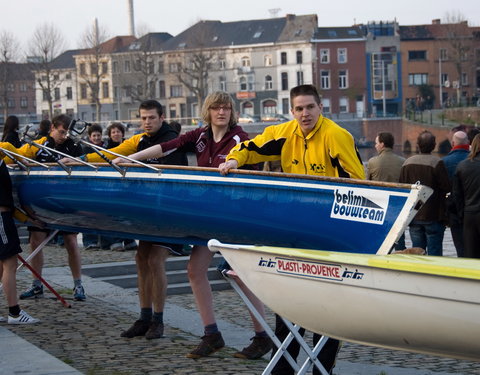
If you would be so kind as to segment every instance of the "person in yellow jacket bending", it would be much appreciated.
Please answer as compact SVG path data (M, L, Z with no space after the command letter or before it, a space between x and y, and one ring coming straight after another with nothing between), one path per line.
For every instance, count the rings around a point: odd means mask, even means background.
M304 174L322 176L364 179L365 175L363 165L352 135L334 122L322 116L322 104L316 88L312 85L301 85L291 89L290 94L291 110L294 120L281 124L267 127L263 133L250 140L240 143L233 148L228 155L225 162L219 166L220 173L226 175L230 170L244 165L268 161L280 160L283 171L289 173ZM330 375L335 363L336 357L341 343L334 339L328 339L318 356L320 361ZM293 369L283 357L273 369L272 374L293 374ZM281 318L277 314L275 333L282 342L288 334L288 329ZM299 346L297 342L292 342L287 349L295 359L299 351ZM318 342L321 336L314 334L314 343ZM312 374L320 374L319 370L315 368Z

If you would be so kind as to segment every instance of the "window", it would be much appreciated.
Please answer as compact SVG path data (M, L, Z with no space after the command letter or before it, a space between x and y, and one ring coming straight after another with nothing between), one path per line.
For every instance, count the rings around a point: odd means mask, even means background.
M441 78L441 85L443 86L446 84L444 83L448 81L448 74L444 73L442 73Z
M255 91L255 84L254 77L253 75L249 75L248 78L248 91Z
M330 50L328 49L321 49L320 52L320 62L323 64L328 64L330 61Z
M272 56L270 55L265 55L264 58L264 66L271 66L272 64Z
M57 81L59 80L59 74L54 74L53 77L54 80Z
M72 78L72 74L70 73L66 73L65 79L66 77L67 80L71 80Z
M287 98L282 98L282 112L285 114L289 113L289 99Z
M118 63L117 61L113 61L112 66L112 73L118 73Z
M247 91L247 83L246 78L242 76L239 81L240 85L240 91Z
M86 99L87 97L87 85L85 84L81 84L80 87L80 98L82 99Z
M169 66L169 72L172 73L178 73L180 70L180 64L178 63L170 63Z
M131 71L131 65L129 60L125 60L127 61L124 61L124 73L130 73Z
M118 86L114 86L114 92L113 90L114 98L114 99L118 99L119 97L119 88Z
M242 57L241 62L242 67L250 67L250 58L248 57Z
M149 88L149 96L153 98L156 96L155 93L155 83L154 81L150 81L148 84Z
M108 98L109 96L109 83L107 82L103 82L102 85L102 92L103 98Z
M468 84L468 74L463 72L461 75L461 82L462 86L467 86Z
M19 91L22 92L26 92L27 90L27 84L25 83L20 83L19 86Z
M23 108L27 108L28 106L28 98L26 97L21 97L20 100L20 107Z
M173 97L181 97L183 96L183 92L182 87L181 85L173 85L171 86L170 87L170 96Z
M225 59L220 59L219 62L219 68L222 69L222 70L226 68L226 63Z
M7 100L7 104L8 108L14 108L15 106L15 100L14 98L10 98Z
M303 71L297 71L296 76L297 74L297 86L299 85L303 85L304 81L303 76Z
M331 112L331 108L330 99L328 98L322 98L323 112L324 113L329 113Z
M266 75L268 76L265 76L265 90L272 90L273 88L273 81L271 76L270 75Z
M154 74L154 64L153 62L149 62L148 65L148 73L150 74Z
M165 98L166 96L166 90L165 81L161 80L159 82L159 97L161 98Z
M284 72L282 73L281 74L281 90L288 90L288 73Z
M159 74L163 74L164 72L164 63L163 61L159 61L158 66L158 72Z
M59 99L60 101L60 88L55 88L54 91L54 100L58 101Z
M337 51L337 59L338 63L342 64L347 63L347 49L345 48L338 48Z
M423 61L427 59L427 52L424 50L415 50L411 51L408 51L408 60L411 61Z
M48 101L49 97L48 90L44 90L46 89L42 90L42 97L43 101Z
M66 90L66 96L67 100L69 100L73 99L73 94L72 87L67 87Z
M348 74L347 70L340 70L339 73L339 87L340 89L344 89L348 88Z
M12 92L16 91L15 90L15 85L13 83L9 83L7 86L7 91Z
M343 97L339 99L339 112L342 113L348 113L348 98L344 97Z
M296 63L298 64L302 64L303 62L303 56L302 51L297 51L296 54Z
M417 73L413 74L409 74L409 85L411 86L415 86L425 84L429 83L428 82L428 74L426 73Z
M448 56L447 49L443 48L441 48L440 51L440 58L443 62L444 61L448 60Z
M281 52L281 65L286 65L287 63L287 53L285 52Z
M101 63L102 69L102 74L107 74L108 72L108 64L107 62L103 62Z
M90 66L90 73L93 75L97 74L98 70L97 64L95 63L91 63Z
M320 83L321 89L330 89L330 71L328 70L322 70L321 73L321 81Z
M222 76L220 77L219 78L219 86L221 91L227 91L226 82L226 77Z

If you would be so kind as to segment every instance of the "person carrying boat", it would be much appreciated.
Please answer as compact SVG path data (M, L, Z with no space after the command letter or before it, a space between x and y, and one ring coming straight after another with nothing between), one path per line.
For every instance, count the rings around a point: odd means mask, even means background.
M138 275L138 290L140 306L140 316L131 327L121 333L120 337L131 338L144 335L146 339L157 339L163 337L164 330L163 315L167 291L167 281L165 263L170 253L181 254L182 245L159 242L139 241L135 258ZM144 132L133 136L110 150L116 153L127 156L160 143L169 141L179 136L164 119L163 106L157 100L146 100L139 105L139 113ZM148 159L147 163L174 165L188 165L186 154L178 150L164 157L152 157ZM104 160L96 153L82 155L81 159L90 162L103 162ZM115 155L102 151L107 158L114 159Z
M226 162L219 165L219 170L222 175L226 175L232 169L251 163L280 160L284 172L310 175L364 179L365 175L361 159L351 134L329 119L323 117L321 99L314 85L301 85L291 89L290 94L291 110L294 120L284 123L267 127L263 133L250 140L242 142L233 148L226 158ZM340 345L340 341L329 338L319 354L318 358L328 373L332 372ZM276 315L275 334L282 342L290 332L280 316ZM286 360L282 357L273 369L272 374L294 374L293 369ZM299 352L299 345L295 340L288 347L289 352L295 359ZM314 333L314 344L320 340L320 335ZM319 369L313 368L313 374L320 374ZM300 329L302 336L305 330Z
M198 166L205 167L217 167L224 162L226 156L232 147L243 141L248 139L248 135L238 124L233 100L228 93L219 91L208 95L202 108L202 120L205 125L188 132L171 141L153 146L147 149L129 156L131 159L142 160L168 155L177 150L182 150L186 152L195 152ZM213 255L206 246L194 246L188 265L188 274L191 286L204 327L204 334L199 345L191 352L186 355L190 358L198 358L207 356L225 346L224 340L217 326L213 308L213 297L207 274ZM254 327L255 333L251 344L233 355L237 357L247 359L258 359L270 351L273 345L270 339L259 322L251 315ZM265 315L264 306L241 281L237 280L239 284L260 313ZM129 162L125 159L117 158L114 163Z
M17 254L22 252L16 226L13 217L14 203L12 193L12 184L7 167L2 159L0 159L0 279L2 282L8 306L8 324L30 324L37 323L39 320L32 317L19 307L17 296L16 278L17 260ZM0 321L5 320L0 315Z
M35 143L40 144L72 156L80 156L82 152L81 146L74 143L71 139L67 138L68 127L71 122L71 118L66 115L63 114L53 117L49 135L35 141ZM86 298L81 278L81 256L77 241L77 233L67 232L59 232L63 235L64 245L68 254L69 263L74 282L73 294L76 301L84 301ZM55 162L63 156L28 143L17 149L10 147L6 144L0 143L1 147L40 162ZM28 228L30 236L30 248L32 252L46 239L50 231L48 229L29 226ZM43 287L40 280L34 277L31 288L21 294L19 299L38 298L43 297ZM41 277L44 262L43 255L43 251L39 251L36 256L32 258L32 266L38 273ZM6 162L13 162L10 158L6 157Z

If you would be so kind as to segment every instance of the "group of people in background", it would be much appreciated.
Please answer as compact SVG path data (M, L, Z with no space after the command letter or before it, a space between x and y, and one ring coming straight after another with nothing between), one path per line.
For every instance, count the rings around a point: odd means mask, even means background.
M428 255L442 256L444 234L446 226L450 227L453 241L458 257L480 258L480 250L478 246L480 239L480 218L477 214L480 207L480 178L479 149L480 137L478 129L474 128L467 132L458 127L451 130L451 142L452 148L448 155L442 158L432 154L436 146L435 136L430 131L424 131L417 137L417 147L419 153L406 159L394 153L394 138L392 134L387 132L379 132L375 140L375 145L378 155L369 160L367 166L367 178L371 180L413 184L418 182L433 189L433 194L419 210L409 226L409 231L413 247L418 247L426 250ZM405 235L402 235L395 245L396 250L405 249Z
M153 99L140 103L139 114L143 132L125 140L125 129L121 123L113 123L107 129L108 140L104 141L101 126L95 124L88 127L89 142L114 152L100 151L104 157L118 164L127 161L116 154L155 164L187 165L186 152L194 152L198 166L218 168L221 174L226 175L233 168L258 168L258 163L278 161L283 172L347 178L365 179L365 171L352 135L333 121L323 116L320 97L314 85L299 85L290 91L292 120L282 124L267 127L263 133L250 140L246 132L238 125L233 100L227 92L214 92L205 99L201 115L204 126L182 134L172 125L166 122L162 105ZM435 193L421 208L410 225L410 234L413 246L426 249L430 255L442 255L443 234L448 220L459 256L480 257L479 251L474 247L480 239L480 134L469 143L466 132L456 131L452 138L453 150L443 159L431 154L437 144L432 133L425 131L420 134L417 141L419 153L406 160L393 152L394 139L391 133L381 132L376 136L375 145L378 155L367 162L367 179L412 184L418 182L431 187ZM135 259L137 265L140 312L138 319L119 335L125 338L143 336L147 339L163 338L164 329L163 318L167 286L165 263L168 256L182 252L181 245L161 242L138 241L118 239L84 233L84 248L96 246L116 250L121 248L137 248ZM188 265L188 276L204 328L204 335L196 348L186 355L190 358L205 357L224 347L225 343L215 319L212 293L207 274L213 255L206 246L194 246ZM82 148L67 137L70 118L64 114L53 118L48 133L35 141L88 162L102 162L103 158L90 147ZM12 132L18 131L18 123L9 123L0 146L39 161L71 163L71 159L49 154L30 144L22 145ZM81 280L81 263L76 234L63 232L74 283L74 299L81 301L86 299ZM257 359L271 351L273 344L260 323L252 316L254 331L253 342L234 355L240 358ZM329 338L318 356L327 373L332 373L341 342ZM46 237L49 230L31 226L30 231L30 246L33 251ZM43 286L35 278L30 289L21 294L20 298L35 298L43 295ZM286 360L280 359L271 374L293 374L293 369ZM239 284L261 314L266 314L263 305L239 279ZM281 318L277 315L275 333L281 340L287 336L288 330ZM293 342L287 349L295 359L298 354L299 345ZM41 274L43 257L33 259L33 267ZM319 169L305 168L307 159L323 166ZM405 239L403 235L396 245L396 249L405 249ZM10 314L14 317L21 313L17 303ZM0 202L0 207L11 207L10 201ZM314 334L314 343L322 337ZM5 162L14 162L6 156ZM314 369L314 374L319 374L320 370ZM293 163L292 159L305 162ZM5 264L3 254L0 260Z

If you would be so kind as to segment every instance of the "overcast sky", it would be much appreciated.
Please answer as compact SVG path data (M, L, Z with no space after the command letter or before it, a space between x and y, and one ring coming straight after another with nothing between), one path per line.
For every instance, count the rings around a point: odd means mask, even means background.
M353 0L328 1L300 0L230 0L223 1L203 0L198 1L186 0L171 1L151 0L134 0L135 22L137 29L159 32L168 32L174 36L200 20L218 20L225 22L252 19L270 18L272 11L278 9L277 17L283 17L287 12L299 15L318 14L319 26L350 26L356 23L366 23L370 21L390 21L396 18L401 25L428 24L435 18L444 19L447 13L462 13L472 26L480 26L480 8L478 0L369 0L365 1ZM93 23L94 18L98 19L99 24L107 30L110 36L128 34L127 0L0 0L0 11L1 17L0 30L7 30L14 34L21 43L21 47L25 49L36 27L45 22L53 22L64 35L69 49L79 48L82 33Z

